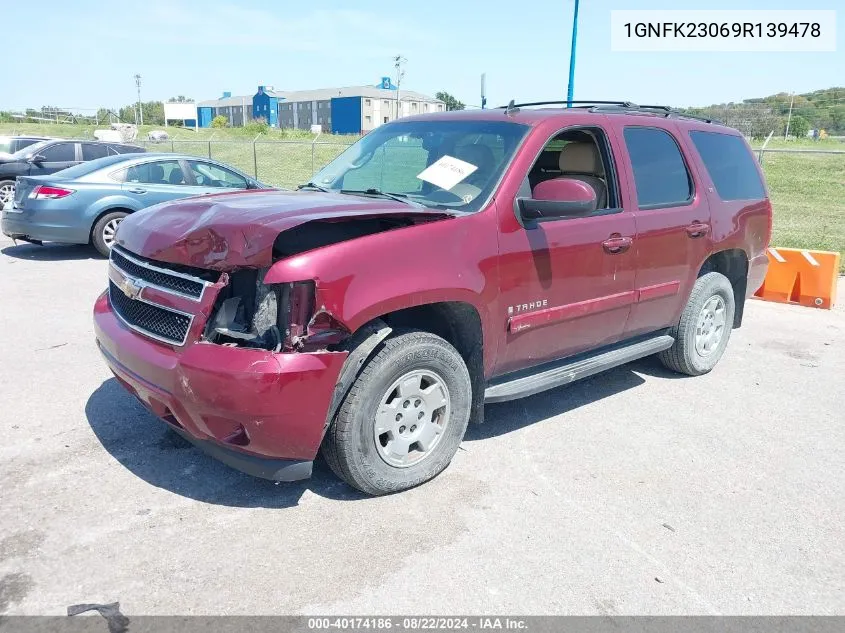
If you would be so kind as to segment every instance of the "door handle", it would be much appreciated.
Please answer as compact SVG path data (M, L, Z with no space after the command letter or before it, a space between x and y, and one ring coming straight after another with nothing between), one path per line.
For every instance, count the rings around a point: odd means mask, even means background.
M130 193L137 194L142 194L146 193L147 189L139 188L135 187L137 188L131 188L128 190Z
M710 230L710 225L706 223L696 221L686 227L686 232L690 238L697 238L702 237L708 234Z
M628 237L624 237L618 234L614 234L601 243L603 248L608 254L617 254L622 253L628 250L632 244L634 238Z

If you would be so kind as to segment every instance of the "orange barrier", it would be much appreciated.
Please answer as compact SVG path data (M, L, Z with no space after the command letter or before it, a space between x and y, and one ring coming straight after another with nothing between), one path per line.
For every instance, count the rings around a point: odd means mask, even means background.
M753 296L770 301L799 304L804 306L831 309L835 303L840 259L839 252L812 251L800 249L778 248L768 248L769 267L763 284Z

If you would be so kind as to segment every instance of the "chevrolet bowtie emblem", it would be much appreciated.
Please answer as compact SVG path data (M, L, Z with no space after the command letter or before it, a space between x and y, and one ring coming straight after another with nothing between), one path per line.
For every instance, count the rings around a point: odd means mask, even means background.
M139 280L128 278L124 278L118 285L121 291L130 299L137 299L144 287L144 283Z

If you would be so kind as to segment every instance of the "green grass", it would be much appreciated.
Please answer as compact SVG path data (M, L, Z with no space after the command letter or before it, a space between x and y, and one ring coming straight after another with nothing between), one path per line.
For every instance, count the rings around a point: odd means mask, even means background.
M845 154L834 155L767 153L763 165L771 194L774 211L772 244L776 246L838 251L843 255L842 272L845 272ZM163 129L156 126L143 126L139 133L139 140L151 151L170 151L208 157L210 140L211 157L230 164L268 184L290 188L310 180L313 173L341 153L357 137L322 134L312 149L313 134L300 130L271 130L260 136L253 152L253 135L240 128L191 130L169 127L172 143L153 144L144 142L150 129ZM0 134L23 133L92 139L94 127L90 126L37 124L0 123ZM767 147L775 149L800 149L845 150L845 143L831 139L816 142L808 139L786 141L773 138ZM763 141L756 141L753 146L758 149Z
M841 252L843 260L839 271L845 273L845 155L781 154L765 154L763 166L770 191L774 211L772 245L777 246Z

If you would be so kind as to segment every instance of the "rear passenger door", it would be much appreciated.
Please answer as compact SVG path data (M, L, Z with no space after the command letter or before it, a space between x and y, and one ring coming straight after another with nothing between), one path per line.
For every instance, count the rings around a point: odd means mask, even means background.
M193 195L192 188L186 184L186 178L180 161L176 159L167 159L146 162L130 166L119 171L114 177L122 183L122 189L125 194L135 199L140 204L139 208Z
M623 167L628 173L628 181L634 184L623 194L629 197L628 207L633 209L636 231L634 246L636 266L635 285L637 299L631 309L624 335L630 337L669 327L678 320L697 277L698 272L711 250L709 206L701 182L689 157L685 156L678 140L680 132L672 123L660 126L636 125L618 125L616 132L626 149Z

